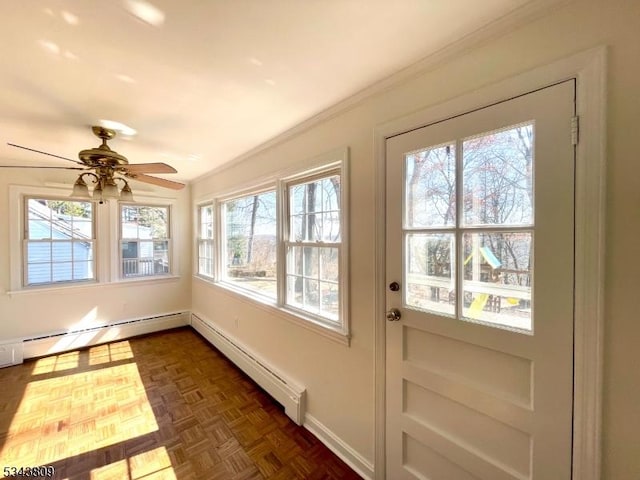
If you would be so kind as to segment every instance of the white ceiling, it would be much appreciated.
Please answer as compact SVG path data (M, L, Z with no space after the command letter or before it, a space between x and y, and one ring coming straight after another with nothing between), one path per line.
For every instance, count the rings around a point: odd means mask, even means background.
M323 110L532 1L519 0L149 0L165 18L154 26L141 20L130 12L138 0L34 0L13 2L3 12L0 25L0 164L71 165L64 161L6 146L10 142L76 159L79 150L99 145L88 127L103 118L121 122L137 130L135 137L119 136L109 144L133 163L164 161L177 168L178 174L165 177L185 182L239 156Z

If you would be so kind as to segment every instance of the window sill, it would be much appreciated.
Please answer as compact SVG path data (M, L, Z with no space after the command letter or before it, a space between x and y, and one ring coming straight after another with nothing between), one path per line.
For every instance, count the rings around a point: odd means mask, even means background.
M11 297L16 296L36 294L62 292L67 292L86 289L90 289L98 287L108 287L131 286L132 284L141 285L147 285L158 284L176 281L182 278L178 275L165 275L167 276L144 277L121 279L110 282L100 282L96 281L90 282L85 282L51 286L40 286L26 287L17 290L7 291L4 293Z
M216 282L209 278L198 275L193 275L195 279L205 284L219 289L224 294L251 305L259 308L271 314L274 314L283 319L298 326L316 333L338 343L348 346L350 345L350 335L344 333L338 329L334 329L329 325L320 322L309 316L304 315L284 307L281 307L262 298L258 297L251 297L245 292L220 282Z

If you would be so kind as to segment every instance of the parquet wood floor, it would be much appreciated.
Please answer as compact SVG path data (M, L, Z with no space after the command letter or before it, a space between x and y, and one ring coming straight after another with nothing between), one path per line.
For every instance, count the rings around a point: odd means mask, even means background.
M190 328L183 328L34 360L0 370L0 479L5 467L53 466L56 472L52 478L63 480L150 480L349 479L361 478L305 429L290 421L278 404L216 350Z

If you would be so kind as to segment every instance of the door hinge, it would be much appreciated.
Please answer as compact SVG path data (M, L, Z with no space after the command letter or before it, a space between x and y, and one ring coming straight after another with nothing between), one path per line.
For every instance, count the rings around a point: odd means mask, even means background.
M571 120L571 141L574 146L578 144L579 138L579 118L578 116L574 116Z

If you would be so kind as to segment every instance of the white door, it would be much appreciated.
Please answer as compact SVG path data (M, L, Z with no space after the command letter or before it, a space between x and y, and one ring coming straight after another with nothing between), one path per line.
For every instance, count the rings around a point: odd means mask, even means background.
M386 242L387 320L386 325L386 423L387 479L469 480L569 480L571 476L573 382L574 152L571 135L571 120L574 115L574 81L568 81L388 139L386 147Z

